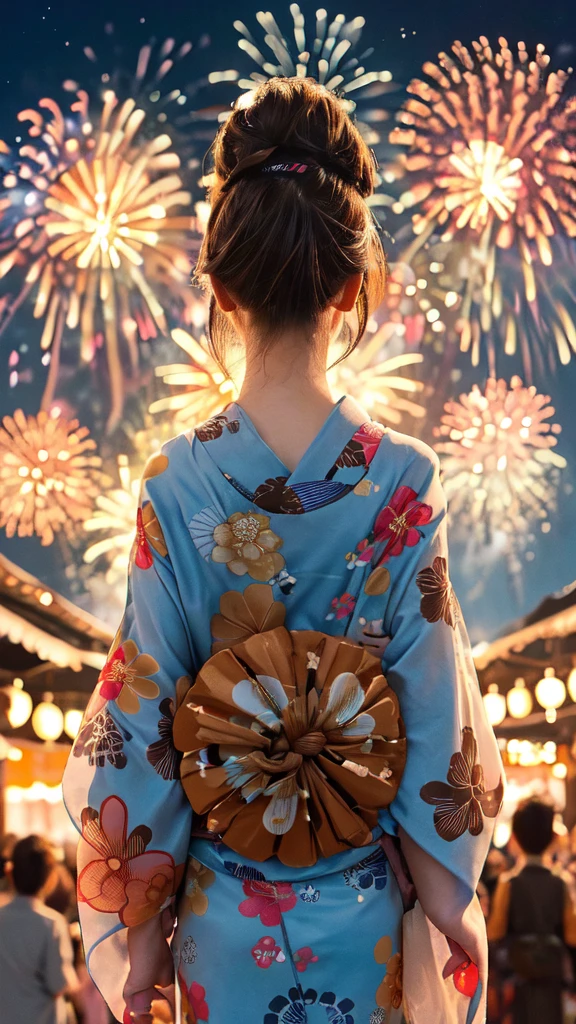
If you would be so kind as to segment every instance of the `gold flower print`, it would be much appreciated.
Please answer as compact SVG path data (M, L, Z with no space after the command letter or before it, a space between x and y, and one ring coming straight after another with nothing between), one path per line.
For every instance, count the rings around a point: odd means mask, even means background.
M230 516L226 522L216 526L213 532L215 546L212 550L211 555L213 561L225 564L232 573L239 576L247 574L253 579L263 582L268 581L284 567L285 563L283 556L276 551L284 542L270 528L270 517L255 512L237 513Z
M207 912L209 901L205 892L214 882L216 877L213 871L194 858L191 858L189 864L186 880L185 893L191 912L198 916L202 916Z
M274 600L272 587L268 584L252 583L242 592L228 591L220 597L220 612L213 616L211 622L211 630L213 638L212 650L213 654L242 642L257 633L266 632L284 624L285 608L282 602Z
M167 548L160 524L151 502L147 502L142 508L142 525L144 533L150 545L164 558L167 554Z
M128 639L113 647L100 674L98 692L100 701L114 700L119 708L127 714L136 714L140 706L140 699L153 699L159 695L159 686L150 677L160 669L157 661L149 654L141 653L133 640Z
M390 936L384 936L376 944L374 951L374 957L377 963L386 965L386 973L376 993L376 1002L378 1007L384 1008L388 1012L392 1009L398 1009L402 1004L402 962L400 953L392 954L392 941Z

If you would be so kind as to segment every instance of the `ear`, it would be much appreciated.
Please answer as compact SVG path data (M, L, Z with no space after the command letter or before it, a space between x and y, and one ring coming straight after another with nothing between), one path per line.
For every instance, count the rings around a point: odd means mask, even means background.
M237 309L237 303L234 301L225 287L219 279L213 275L209 275L212 289L218 305L223 312L231 312Z
M363 282L364 276L361 272L348 277L339 292L332 299L330 304L337 310L343 312L349 312L354 308L360 292Z

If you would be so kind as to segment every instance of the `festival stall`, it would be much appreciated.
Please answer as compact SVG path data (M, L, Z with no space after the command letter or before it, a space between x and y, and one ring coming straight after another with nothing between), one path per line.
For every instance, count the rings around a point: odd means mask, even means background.
M109 628L0 554L0 831L25 834L33 831L48 835L61 845L69 835L71 827L61 801L60 781L72 740L78 731L82 714L112 639Z
M545 598L536 609L514 625L511 630L491 643L477 647L474 653L488 715L498 737L506 767L508 790L500 828L502 840L506 835L510 815L520 799L535 794L551 799L563 817L564 824L570 831L576 822L576 581Z

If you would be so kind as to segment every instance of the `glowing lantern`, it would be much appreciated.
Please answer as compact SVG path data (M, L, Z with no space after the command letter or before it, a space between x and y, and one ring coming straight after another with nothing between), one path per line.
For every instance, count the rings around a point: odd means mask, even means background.
M552 767L552 773L554 777L561 780L566 779L567 775L567 765L561 762L556 762Z
M546 719L549 723L553 723L556 719L556 714L557 708L563 704L566 697L566 688L564 682L555 676L555 671L553 667L548 667L545 671L544 676L537 684L535 690L535 695L538 702L545 710Z
M33 702L30 694L23 689L24 685L23 680L19 678L14 678L12 686L4 688L4 693L10 698L10 706L7 712L7 716L10 726L14 729L18 728L24 725L28 720L32 711Z
M531 712L533 704L532 697L523 678L516 679L513 687L509 691L506 699L509 713L513 718L520 719L527 717Z
M79 731L82 722L83 712L76 709L69 709L64 716L64 731L71 739L75 739Z
M506 700L504 696L499 693L497 684L489 684L488 691L483 697L484 704L488 720L491 726L496 726L500 724L506 716Z
M32 726L37 736L41 739L47 741L54 741L59 738L63 730L64 718L62 711L53 702L53 694L45 693L43 702L37 705L32 715Z

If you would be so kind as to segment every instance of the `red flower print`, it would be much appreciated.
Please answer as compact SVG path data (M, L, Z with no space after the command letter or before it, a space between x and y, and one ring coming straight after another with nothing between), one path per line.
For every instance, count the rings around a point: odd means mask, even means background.
M89 806L82 811L82 835L79 848L78 900L103 913L117 913L125 926L133 926L154 916L174 892L178 881L176 868L172 856L165 852L145 849L153 836L147 825L140 825L128 835L128 811L123 801L114 795L102 802L100 813Z
M154 699L159 693L159 686L149 677L159 671L159 665L153 657L139 651L134 640L128 639L113 647L99 677L99 696L105 701L113 700L122 711L128 714L135 714L139 709L139 698ZM89 707L92 711L92 700Z
M260 917L261 923L268 928L280 925L283 913L293 909L297 902L297 896L294 892L291 883L272 883L256 880L244 880L243 885L243 892L248 898L241 903L238 908L242 915L248 917Z
M418 527L426 524L430 521L432 514L431 506L418 501L417 494L413 489L403 485L397 489L389 503L382 509L376 520L374 530L374 538L376 542L386 544L379 560L379 564L392 556L400 555L405 546L413 547L420 541L422 534Z
M268 969L274 961L284 962L285 956L280 947L276 944L276 940L271 936L265 936L259 940L257 944L252 948L251 953L258 967Z
M209 1018L209 1009L205 999L206 992L203 986L196 982L192 982L189 991L189 998L193 1012L198 1021L207 1021Z
M378 423L370 421L361 426L355 433L343 450L336 461L335 468L368 467L373 459L386 430Z
M153 564L153 559L147 537L145 532L143 520L143 512L140 506L137 511L135 548L134 561L138 567L145 570L150 568Z
M178 981L182 997L182 1016L183 1024L200 1024L209 1020L209 1009L206 999L206 989L197 982L192 982L189 989L183 976L179 971L178 976Z
M381 424L370 421L361 426L352 439L360 443L364 452L366 466L370 465L377 451L386 429Z
M309 964L318 962L319 958L315 955L310 947L302 947L293 954L293 959L296 970L301 973L305 972Z
M329 618L333 618L335 613L335 618L339 620L352 614L355 608L356 600L354 596L347 592L339 597L332 599L331 606L335 611L327 617Z

